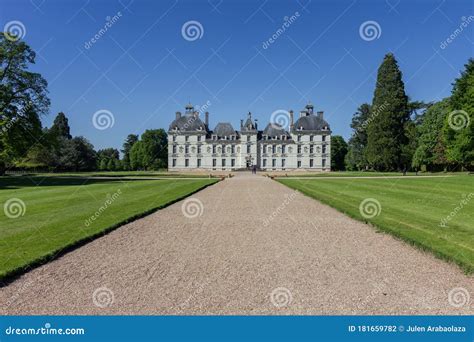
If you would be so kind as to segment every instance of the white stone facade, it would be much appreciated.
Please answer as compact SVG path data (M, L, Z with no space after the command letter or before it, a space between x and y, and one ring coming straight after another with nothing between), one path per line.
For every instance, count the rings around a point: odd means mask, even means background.
M275 123L270 123L263 131L259 131L256 122L249 113L246 122L241 121L240 131L235 131L230 123L218 123L214 130L209 130L209 115L206 111L204 123L200 118L200 113L194 110L193 105L187 105L185 114L176 113L176 119L171 123L168 133L168 171L193 171L198 170L233 171L251 168L255 165L257 169L269 171L330 171L331 162L330 157L331 131L329 125L323 118L323 112L313 113L313 105L307 105L297 120L293 123L293 112L289 111L289 131Z

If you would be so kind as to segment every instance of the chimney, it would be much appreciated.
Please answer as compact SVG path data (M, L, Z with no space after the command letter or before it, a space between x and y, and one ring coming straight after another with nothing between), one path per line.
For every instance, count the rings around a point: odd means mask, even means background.
M300 117L305 117L307 113L305 113L307 112L303 110L301 111L300 112L300 116L298 117L302 118Z
M318 117L322 119L323 119L323 113L325 112L321 111L318 111L317 114Z
M209 126L209 112L205 112L205 124L208 129Z
M255 121L255 130L258 130L258 125L257 127L258 123L258 120L257 119L253 120Z
M243 128L243 118L242 120L241 118L240 123L241 131Z
M294 114L293 110L291 110L289 111L290 119L290 127L289 125L290 130L293 130L294 124Z
M176 112L176 119L177 119L181 118L181 112L177 111L179 112Z

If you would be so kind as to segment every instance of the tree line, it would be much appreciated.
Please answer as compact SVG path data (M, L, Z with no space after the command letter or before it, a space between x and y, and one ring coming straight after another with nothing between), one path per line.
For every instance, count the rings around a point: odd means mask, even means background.
M411 101L406 93L401 71L393 54L387 54L379 68L372 103L362 103L352 117L351 127L353 131L347 144L341 136L333 136L331 149L332 155L332 169L336 170L415 171L445 171L474 170L474 59L469 59L463 70L453 84L451 96L438 102L427 103L420 101Z
M162 129L147 130L139 137L133 134L128 135L123 145L122 159L118 150L113 148L100 149L96 151L91 143L83 136L72 137L68 120L64 113L58 113L51 127L43 127L40 118L48 112L50 104L47 88L47 81L38 73L31 72L29 68L35 61L36 54L26 43L3 33L0 36L0 174L4 174L6 169L38 170L47 171L138 170L154 170L167 167L167 132Z

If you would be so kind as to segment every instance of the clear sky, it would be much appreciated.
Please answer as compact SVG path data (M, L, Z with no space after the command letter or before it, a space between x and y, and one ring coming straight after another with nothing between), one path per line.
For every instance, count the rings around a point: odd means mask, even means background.
M72 134L86 136L96 148L113 147L119 148L128 133L140 134L147 128L168 128L177 111L183 111L188 100L195 105L208 104L211 129L219 121L230 121L236 129L249 110L258 118L260 129L269 121L271 113L280 109L292 109L297 112L310 100L318 111L323 109L334 133L349 138L351 131L349 125L353 113L362 102L371 102L377 69L386 53L393 51L400 65L408 94L413 100L436 101L450 94L451 84L474 51L474 13L474 1L413 0L331 1L302 0L282 1L212 1L73 0L0 0L0 27L18 20L24 27L24 40L37 51L37 63L32 69L41 73L48 81L51 101L50 113L42 119L45 126L50 126L57 112L64 111L69 118ZM92 117L98 110L109 110L114 118L114 126L101 130L94 128ZM183 32L183 25L190 21L197 21L191 27ZM445 42L450 36L454 37L450 43ZM98 40L90 42L97 34ZM110 24L104 32L107 20Z

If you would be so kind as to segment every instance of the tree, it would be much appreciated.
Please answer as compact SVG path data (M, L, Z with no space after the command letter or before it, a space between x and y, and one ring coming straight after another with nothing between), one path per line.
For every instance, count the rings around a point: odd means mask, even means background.
M167 167L167 132L163 129L157 129L153 130L146 130L142 135L140 140L134 144L130 151L130 165L133 170L142 169L149 169L154 170Z
M449 110L449 97L441 101L430 106L420 119L420 123L417 127L417 139L418 145L415 151L412 162L412 166L417 169L426 168L426 170L435 171L439 170L446 166L447 162L445 155L445 144L442 133L444 124Z
M374 169L382 171L388 171L405 169L408 165L409 161L404 150L409 141L407 130L407 124L410 118L408 102L408 98L406 94L401 72L394 56L391 53L386 55L381 65L378 70L377 81L372 105L371 116L368 126L367 157L368 162Z
M116 170L116 165L119 165L115 162L119 160L119 152L117 149L111 148L105 148L107 149L98 150L97 155L98 166L100 170Z
M4 33L0 33L0 132L8 132L13 124L16 126L16 133L22 131L22 137L27 139L38 140L41 132L38 128L39 116L47 113L50 103L47 94L47 81L39 74L28 71L29 64L35 64L35 52L25 43L18 39L12 39ZM8 134L3 134L0 138L0 175L4 172L5 163L23 157L25 152L23 148L18 148L17 144L26 144L25 139L17 139ZM31 130L32 124L36 125L35 129Z
M345 170L345 158L348 150L347 145L345 141L342 136L335 135L331 137L331 170L336 171Z
M130 160L130 151L135 143L138 141L138 135L133 134L129 134L126 139L123 145L122 154L123 152L123 169L125 170L129 170L131 169Z
M465 168L474 169L474 59L471 58L465 66L465 70L461 74L459 78L455 80L452 91L452 95L450 99L450 111L446 118L443 131L446 143L446 154L449 161Z
M367 146L367 126L370 115L370 105L364 102L358 109L356 113L354 113L351 124L351 128L353 129L353 133L348 142L348 151L345 162L348 169L351 170L362 170L367 166L367 162L365 154L365 150Z
M61 112L57 114L57 115L50 130L50 133L55 136L59 138L59 137L67 139L71 139L72 137L70 133L70 129L67 118L63 112Z
M133 170L140 170L144 168L144 153L143 142L141 141L137 141L133 146L130 151L130 168Z
M68 171L88 171L96 169L96 153L94 150L92 145L83 137L75 137L69 140L64 140L61 150L60 164L63 170Z

